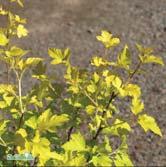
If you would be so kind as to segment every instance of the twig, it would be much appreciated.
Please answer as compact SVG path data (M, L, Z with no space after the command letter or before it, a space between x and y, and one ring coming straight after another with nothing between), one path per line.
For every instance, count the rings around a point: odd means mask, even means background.
M73 125L71 128L70 126L70 130L69 128L67 135L68 133L67 137L67 141L69 141L73 130L74 129Z
M102 117L103 119L106 113L107 108L108 109L110 104L112 101L117 95L116 96L115 92L112 92L111 96L108 103L106 107L106 111L105 109L102 114ZM98 128L96 133L95 136L93 136L92 140L96 140L103 128L102 125L102 119L99 126L99 128Z

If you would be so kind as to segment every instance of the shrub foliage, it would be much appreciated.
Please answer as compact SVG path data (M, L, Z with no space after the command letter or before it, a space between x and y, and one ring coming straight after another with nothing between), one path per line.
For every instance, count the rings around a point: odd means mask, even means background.
M151 63L164 64L161 58L153 55L153 49L142 46L137 44L136 46L138 53L138 60L136 65L132 63L131 54L127 45L121 50L115 60L110 55L111 51L120 44L120 39L113 36L109 31L102 31L101 35L97 36L97 40L103 44L105 52L99 56L92 56L89 69L81 69L71 64L70 57L70 51L68 48L64 50L53 48L48 48L48 53L51 59L50 66L61 65L65 67L64 77L65 83L54 80L47 74L46 65L43 59L38 57L26 57L29 51L23 49L16 45L13 45L15 38L22 38L28 36L28 31L25 26L27 20L9 10L2 5L0 7L0 15L6 17L8 21L7 27L0 28L0 60L6 65L6 81L0 84L0 156L2 165L25 166L33 166L37 165L46 166L126 166L134 166L128 153L128 146L127 141L129 134L134 132L133 126L140 126L145 132L150 131L161 137L162 134L154 118L144 112L144 104L141 95L141 89L139 85L135 84L132 80L135 75L143 73L141 69L144 64ZM32 161L6 161L7 154L23 154L27 152L31 153L34 158ZM27 92L23 91L22 86L24 75L28 70L31 70L31 76L36 81ZM23 0L8 0L11 5L17 4L23 8ZM123 112L118 105L123 103L127 99L129 100L128 107ZM15 81L11 80L11 76L15 76Z

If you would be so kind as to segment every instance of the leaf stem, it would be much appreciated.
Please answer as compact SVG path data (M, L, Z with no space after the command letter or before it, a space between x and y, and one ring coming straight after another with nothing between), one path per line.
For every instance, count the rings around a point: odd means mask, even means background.
M19 101L21 113L23 114L24 112L22 100L22 84L21 86L22 82L21 83L22 79L20 77L18 80L18 85L19 97Z

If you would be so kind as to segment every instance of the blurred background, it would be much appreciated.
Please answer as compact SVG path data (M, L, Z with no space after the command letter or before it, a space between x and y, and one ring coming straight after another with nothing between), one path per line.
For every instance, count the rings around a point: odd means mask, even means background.
M13 6L12 8L28 20L27 27L29 31L29 36L19 42L24 48L32 50L33 56L39 56L48 59L47 49L50 47L63 48L69 47L72 52L72 59L73 63L81 67L87 67L90 59L94 54L99 54L103 52L103 48L101 44L96 41L96 37L103 29L111 32L122 40L121 46L127 43L131 50L134 62L137 56L135 45L137 42L148 47L153 47L156 54L162 56L166 64L166 0L86 0L25 0L25 8L21 9ZM145 109L147 113L154 116L162 130L163 138L161 139L150 132L146 134L139 128L135 128L135 132L131 134L129 142L130 148L130 155L137 166L166 166L166 68L155 65L147 65L147 74L141 77L135 77L135 82L140 84L142 87L143 97L145 104ZM0 19L0 24L3 22ZM52 68L53 71L57 69Z

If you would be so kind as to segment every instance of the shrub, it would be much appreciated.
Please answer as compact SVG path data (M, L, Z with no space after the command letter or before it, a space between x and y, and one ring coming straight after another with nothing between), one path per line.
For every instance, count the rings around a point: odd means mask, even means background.
M133 166L128 153L128 143L127 145L128 134L133 133L133 126L138 125L142 127L145 132L150 131L161 137L162 134L154 118L144 112L144 104L141 98L141 88L136 84L132 80L135 75L141 73L141 67L147 63L156 63L164 66L162 58L154 56L153 49L144 47L140 45L136 45L138 52L138 61L137 65L133 65L129 49L126 44L114 62L108 53L115 47L119 45L120 40L107 31L102 31L101 35L97 36L97 40L101 42L105 49L105 53L101 56L93 56L89 69L79 69L78 67L71 65L69 49L62 50L55 48L49 48L48 53L52 60L51 65L63 65L66 69L64 75L65 83L54 81L46 72L46 66L42 58L34 57L25 57L29 51L12 44L13 38L21 38L28 35L27 29L25 28L26 20L8 10L1 6L0 9L0 15L8 17L8 27L0 29L0 59L6 65L7 77L6 82L0 85L0 107L1 111L0 122L0 156L2 165L25 166L33 166L37 165L48 166L127 166ZM38 80L35 84L31 86L30 90L26 92L22 90L22 81L26 72L32 69L32 79ZM27 161L22 161L16 160L10 161L6 159L14 155L27 155L27 153L31 153L35 160ZM127 99L130 99L129 114L119 110L117 101L121 103ZM22 0L10 0L10 3L17 3L23 8ZM15 82L11 80L11 75L15 75ZM109 139L114 137L114 141Z

